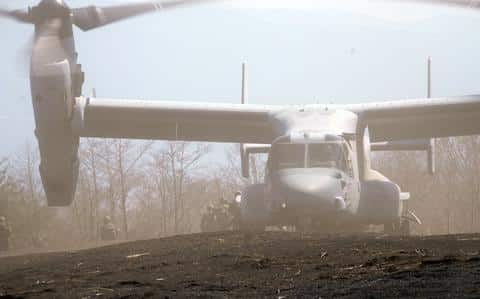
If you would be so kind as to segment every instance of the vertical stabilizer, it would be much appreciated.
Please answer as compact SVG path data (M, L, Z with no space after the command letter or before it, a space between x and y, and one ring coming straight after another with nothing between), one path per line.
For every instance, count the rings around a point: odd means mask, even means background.
M432 85L431 78L431 65L432 61L431 57L428 57L427 62L427 98L431 98L431 83Z
M246 104L248 99L248 80L247 65L248 64L244 63L242 65L242 87L241 104Z

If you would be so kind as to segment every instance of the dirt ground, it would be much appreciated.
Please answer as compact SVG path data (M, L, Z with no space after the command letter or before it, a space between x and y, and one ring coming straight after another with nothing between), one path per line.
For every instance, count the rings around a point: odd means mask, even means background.
M399 238L372 234L338 236L276 232L254 233L227 232L223 233L202 234L128 243L81 251L6 257L0 259L0 298L183 298L190 297L213 298L327 298L331 297L372 298L428 297L432 298L459 297L480 298L480 235Z

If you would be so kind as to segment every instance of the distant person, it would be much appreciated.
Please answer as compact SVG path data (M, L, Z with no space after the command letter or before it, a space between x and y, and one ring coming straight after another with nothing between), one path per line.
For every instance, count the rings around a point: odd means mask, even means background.
M240 203L241 197L240 199L241 193L239 192L238 191L235 195L233 202L230 203L228 211L230 215L231 219L231 226L233 230L239 230L241 227L241 212Z
M229 230L229 229L231 222L231 218L229 214L229 203L223 197L218 200L215 210L216 227L216 231L224 231Z
M101 240L104 241L115 241L117 238L117 232L115 227L112 222L110 217L109 216L105 216L103 225L102 225L100 234L101 236Z
M225 198L221 197L220 199L219 197L218 204L218 208L223 212L227 211L230 205L228 201Z
M2 216L0 216L0 252L4 252L9 250L9 241L11 233L11 229L7 222L7 221L6 217Z

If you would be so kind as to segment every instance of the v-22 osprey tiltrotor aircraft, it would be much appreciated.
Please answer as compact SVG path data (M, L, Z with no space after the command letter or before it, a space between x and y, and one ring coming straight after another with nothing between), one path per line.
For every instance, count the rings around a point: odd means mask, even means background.
M79 166L78 151L79 137L151 139L178 141L241 143L243 174L248 177L248 156L253 153L268 153L265 183L248 186L241 194L242 223L245 228L262 229L268 225L292 225L302 227L305 219L311 219L319 229L336 230L344 226L356 227L369 224L383 224L388 231L405 230L407 221L419 219L404 208L404 201L410 197L401 191L398 185L370 167L370 154L372 150L425 150L429 153L430 171L434 170L433 144L429 138L480 134L480 96L470 96L345 105L269 106L246 104L183 103L135 100L103 99L81 96L84 75L78 62L73 35L73 24L85 31L141 14L198 2L194 1L147 2L108 7L90 7L70 9L63 0L42 0L38 5L27 10L0 11L0 15L35 25L35 36L31 59L31 90L41 162L39 169L49 206L68 206L74 198Z

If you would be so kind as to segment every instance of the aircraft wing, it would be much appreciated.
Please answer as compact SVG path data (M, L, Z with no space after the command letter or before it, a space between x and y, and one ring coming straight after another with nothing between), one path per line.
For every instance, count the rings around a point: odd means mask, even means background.
M189 103L185 102L167 102L132 100L122 100L87 98L78 98L76 106L76 111L73 123L76 133L82 137L92 137L173 140L208 142L255 143L270 143L276 138L270 119L270 113L281 108L281 106L267 106L257 105Z
M368 124L370 134L372 141L398 140L424 138L475 135L480 134L480 96L465 96L459 97L439 98L372 103L346 106L345 109L355 112Z

